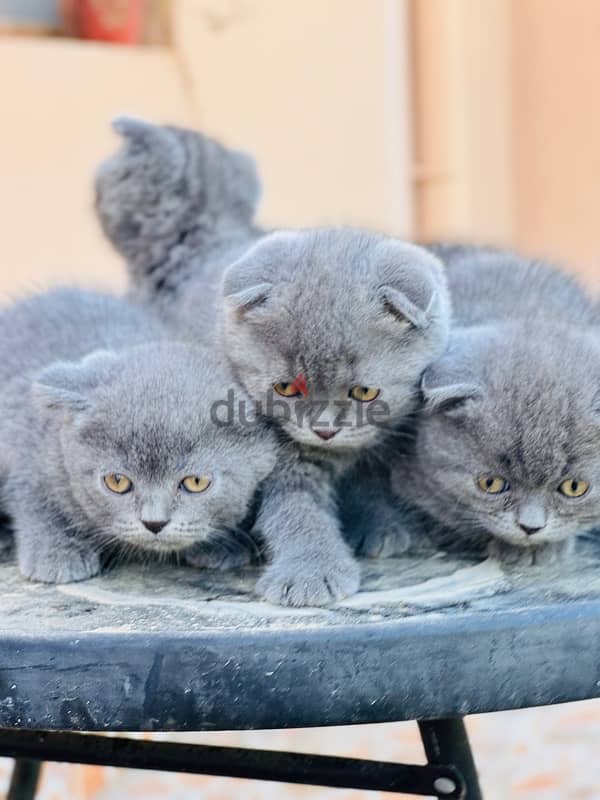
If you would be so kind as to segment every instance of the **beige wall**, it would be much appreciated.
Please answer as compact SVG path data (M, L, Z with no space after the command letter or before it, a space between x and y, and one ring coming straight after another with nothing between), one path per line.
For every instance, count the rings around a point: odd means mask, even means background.
M171 52L157 48L141 50L71 42L0 38L0 94L2 104L0 162L0 211L2 246L0 269L0 292L21 291L55 282L78 280L90 284L124 285L124 275L119 258L103 240L94 218L92 180L97 163L118 143L108 124L114 115L126 111L157 119L189 122L192 110L183 90L175 57Z
M196 100L199 119L205 129L256 154L266 185L261 217L271 225L307 225L340 223L370 226L408 235L412 229L410 81L406 0L241 0L235 3L218 0L177 0L174 30L175 44Z
M600 204L600 110L596 102L600 80L600 2L585 0L412 0L416 122L416 215L418 236L426 239L442 237L508 244L531 254L560 260L592 282L600 285L600 236L597 229Z
M92 177L96 164L118 144L108 125L112 116L126 111L157 121L196 125L256 154L266 184L261 218L267 225L359 224L409 236L412 232L412 160L407 0L326 0L174 0L174 48L128 48L64 40L0 38L0 94L2 98L2 147L0 151L0 217L3 229L0 293L74 279L123 287L124 275L119 258L102 239L92 211Z
M600 3L594 0L511 0L514 47L513 83L515 116L513 132L515 144L515 172L516 244L530 252L545 254L571 262L584 274L597 283L600 278L600 107L598 103L600 84Z
M423 239L467 239L499 244L511 243L514 235L511 118L510 18L507 0L411 0L415 111L415 201L418 236Z
M257 155L266 184L261 216L270 225L358 224L423 238L459 238L507 244L567 261L592 279L600 272L600 249L596 218L600 202L600 114L594 102L600 80L600 3L580 0L426 0L174 0L174 49L134 49L51 40L0 39L0 90L2 98L2 147L0 151L0 213L3 245L0 291L84 276L88 282L106 278L115 285L123 285L121 262L102 240L91 210L93 169L116 143L107 125L113 115L126 110L159 121L196 124Z

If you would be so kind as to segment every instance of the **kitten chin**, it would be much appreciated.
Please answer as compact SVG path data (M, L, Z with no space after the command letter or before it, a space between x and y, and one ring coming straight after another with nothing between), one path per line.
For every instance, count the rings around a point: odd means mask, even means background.
M149 535L142 530L126 535L122 535L118 538L125 544L132 545L141 551L145 550L163 553L173 553L180 552L198 543L204 542L210 540L210 528L207 530L205 525L198 527L197 533L192 533L185 536L175 534L165 531L160 537Z
M280 425L287 435L299 445L325 453L350 453L359 452L364 449L375 445L382 436L377 429L371 428L360 430L341 430L329 439L323 439L313 431L300 428L293 424L289 423Z

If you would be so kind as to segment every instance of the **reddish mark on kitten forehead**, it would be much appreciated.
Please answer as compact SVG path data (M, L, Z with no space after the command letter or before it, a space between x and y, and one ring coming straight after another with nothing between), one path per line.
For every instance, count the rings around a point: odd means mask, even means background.
M295 379L292 384L293 390L302 394L306 398L308 395L308 389L305 377L304 377L303 373L299 373Z

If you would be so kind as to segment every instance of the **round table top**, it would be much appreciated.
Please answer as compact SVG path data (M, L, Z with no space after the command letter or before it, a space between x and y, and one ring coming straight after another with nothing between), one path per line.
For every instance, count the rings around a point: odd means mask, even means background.
M54 586L23 581L12 562L0 564L0 727L98 731L173 730L223 730L365 723L456 715L561 702L600 696L600 538L582 541L578 554L559 566L505 570L496 561L459 558L442 553L421 557L362 561L363 581L361 593L326 609L274 607L252 593L258 570L251 568L229 573L170 566L126 564L86 582Z

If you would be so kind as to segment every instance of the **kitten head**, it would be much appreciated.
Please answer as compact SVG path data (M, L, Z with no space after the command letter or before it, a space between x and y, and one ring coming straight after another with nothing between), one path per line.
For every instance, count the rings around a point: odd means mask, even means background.
M117 542L151 550L174 551L238 525L247 513L257 486L275 465L275 450L271 438L256 425L244 428L234 420L224 427L214 423L213 404L225 396L233 381L208 352L194 346L172 344L142 345L117 354L98 350L78 363L56 363L42 371L33 387L37 409L57 428L56 443L44 454L52 488L59 504L66 503L84 516L90 528Z
M375 443L380 431L414 410L419 377L426 366L444 349L449 325L449 304L443 269L436 258L419 247L377 235L348 230L332 229L306 232L280 232L266 236L224 274L223 338L226 352L239 380L265 415L277 419L288 435L302 444L330 451L355 450Z
M415 458L396 474L395 487L399 494L414 491L420 505L443 523L448 523L467 534L484 532L519 547L530 548L556 542L593 527L600 515L600 343L593 334L554 325L505 324L459 330L452 334L448 352L423 375L424 413L418 429Z

